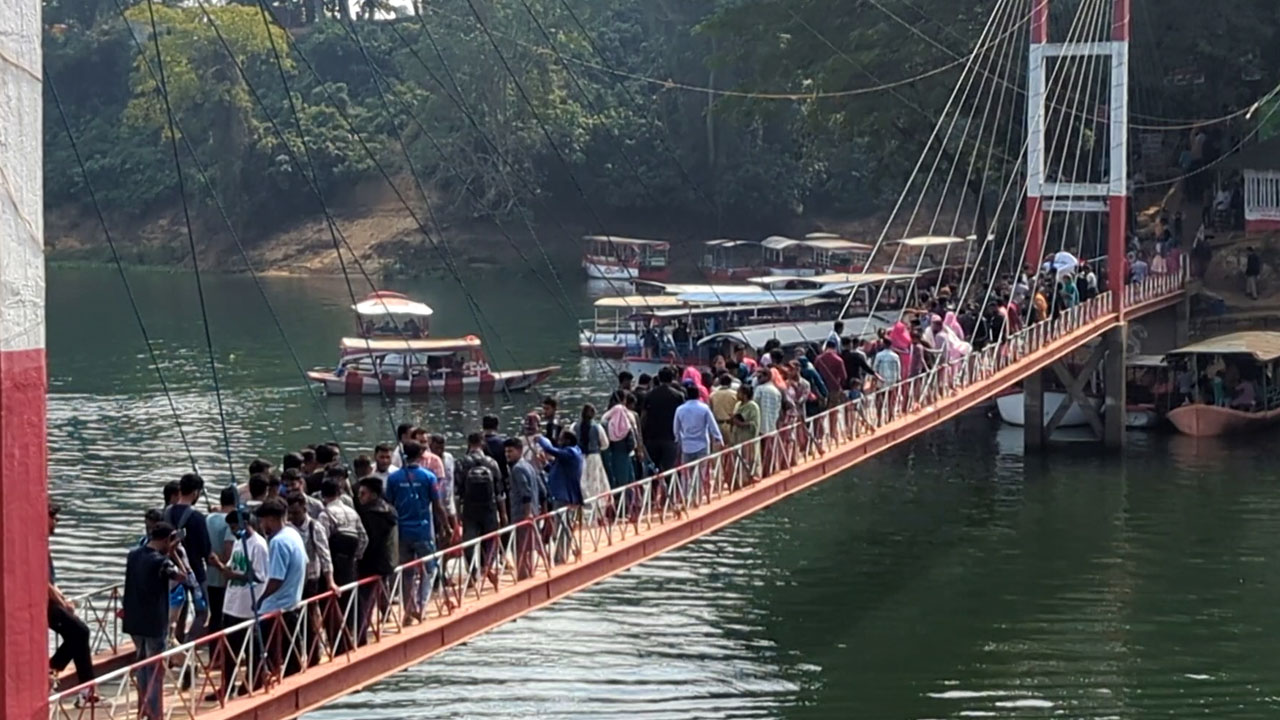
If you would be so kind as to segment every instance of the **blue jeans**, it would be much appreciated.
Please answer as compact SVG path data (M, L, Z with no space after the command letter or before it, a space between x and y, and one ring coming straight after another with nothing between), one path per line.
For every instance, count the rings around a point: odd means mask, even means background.
M162 665L153 663L140 667L135 671L139 692L139 716L151 720L160 720L164 717L163 708L164 684L165 671ZM162 654L165 649L166 637L150 637L130 635L135 648L135 660L139 662Z
M406 571L402 579L402 598L407 608L417 613L424 613L427 594L431 586L430 578L434 573L434 561L423 564L414 571ZM399 546L399 560L401 565L435 554L434 541L414 541L401 538Z

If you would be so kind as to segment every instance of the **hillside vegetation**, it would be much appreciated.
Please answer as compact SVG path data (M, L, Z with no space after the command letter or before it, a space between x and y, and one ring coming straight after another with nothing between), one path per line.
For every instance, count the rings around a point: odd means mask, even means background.
M858 218L882 209L900 190L958 79L961 57L971 51L997 0L865 0L843 3L807 0L414 0L414 7L342 0L140 3L135 0L50 0L46 6L45 70L61 99L101 205L126 246L149 236L154 244L129 256L142 262L179 263L185 256L175 164L168 138L169 114L158 88L157 44L179 137L186 190L202 244L215 257L231 257L222 212L251 248L303 222L310 238L325 227L325 205L341 217L360 217L369 186L381 185L379 213L407 203L425 225L498 221L518 228L566 217L574 228L623 232L636 229L688 240L722 233L756 237L790 228L800 218ZM1147 117L1180 119L1221 116L1223 108L1254 101L1280 78L1274 0L1234 0L1225 10L1189 0L1135 0L1135 112ZM81 257L102 257L85 184L50 91L46 91L46 196L51 222ZM1002 122L1014 130L1023 124L1022 97L1009 94ZM1075 4L1055 3L1054 27L1066 27Z

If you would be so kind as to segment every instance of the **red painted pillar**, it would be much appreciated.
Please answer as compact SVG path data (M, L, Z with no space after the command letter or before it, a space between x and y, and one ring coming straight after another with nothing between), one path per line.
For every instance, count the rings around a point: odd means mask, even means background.
M1031 276L1037 272L1043 260L1045 226L1043 208L1043 198L1039 196L1028 196L1026 204L1026 244L1025 263Z
M40 0L6 1L0 18L0 102L0 167L7 187L0 197L0 716L8 720L43 720L48 717L47 577L44 304L41 37Z
M1037 67L1038 60L1033 50L1031 72L1042 81L1035 86L1041 90L1028 93L1030 126L1027 131L1031 134L1030 141L1035 143L1039 150L1030 152L1027 160L1035 167L1030 171L1034 177L1029 177L1026 204L1026 222L1025 235L1026 239L1025 264L1030 269L1032 277L1042 262L1045 242L1044 205L1041 190L1043 155L1044 148L1043 141L1043 68ZM1033 46L1046 44L1048 40L1049 0L1033 0L1030 23L1030 42Z
M1130 199L1127 194L1128 102L1128 80L1129 76L1128 45L1130 38L1130 0L1114 0L1113 13L1112 40L1125 46L1112 58L1112 91L1110 113L1110 130L1113 149L1111 171L1114 179L1108 206L1108 287L1113 291L1113 308L1123 320L1124 306L1125 255L1127 247L1128 213Z

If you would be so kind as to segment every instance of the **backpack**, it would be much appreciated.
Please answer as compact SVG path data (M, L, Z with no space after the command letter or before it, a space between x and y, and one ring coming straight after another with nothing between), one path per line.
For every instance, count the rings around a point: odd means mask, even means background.
M468 469L464 477L463 492L463 510L475 510L486 511L496 509L496 503L495 480L490 469L482 464L477 464Z

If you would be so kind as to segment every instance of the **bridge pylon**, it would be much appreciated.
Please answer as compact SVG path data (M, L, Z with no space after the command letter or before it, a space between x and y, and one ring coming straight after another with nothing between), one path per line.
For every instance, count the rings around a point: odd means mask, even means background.
M1079 404L1091 420L1097 420L1099 408L1104 418L1094 429L1106 446L1118 449L1124 445L1126 403L1124 381L1125 358L1124 289L1129 209L1128 166L1131 0L1112 0L1110 37L1050 43L1049 0L1032 0L1029 53L1026 227L1026 257L1033 273L1045 260L1046 217L1052 213L1107 213L1106 288L1112 291L1113 309L1122 324L1104 336L1080 374L1074 374L1061 362L1052 368L1069 392L1051 418L1044 418L1044 379L1039 375L1024 382L1024 420L1026 449L1042 448L1071 405ZM1101 177L1065 177L1061 163L1050 172L1051 154L1059 137L1049 138L1047 129L1050 106L1050 61L1063 62L1071 58L1108 58L1109 90L1105 108L1084 107L1079 128L1105 126L1108 141L1107 166ZM1095 373L1104 379L1105 391L1101 408L1083 394L1086 377ZM1067 142L1083 142L1070 137Z

